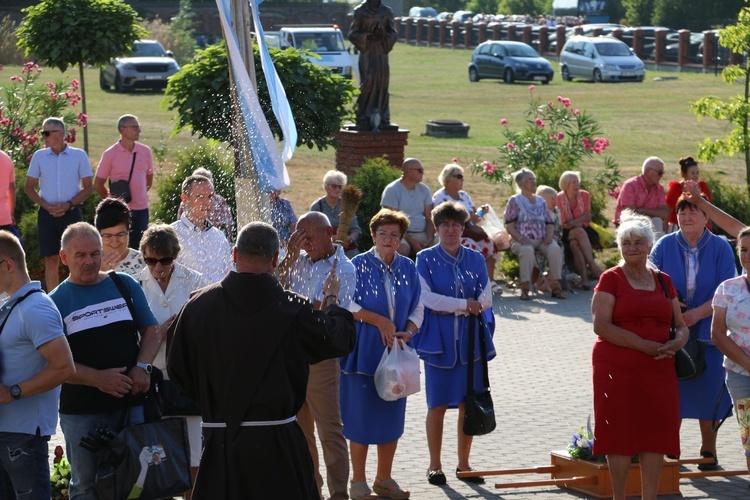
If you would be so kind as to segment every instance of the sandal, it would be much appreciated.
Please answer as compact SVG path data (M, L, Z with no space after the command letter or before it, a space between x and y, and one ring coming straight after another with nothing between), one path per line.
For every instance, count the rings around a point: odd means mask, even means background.
M559 289L555 290L554 289L551 293L551 297L554 298L562 300L567 299L567 297L563 295L561 290Z
M698 464L697 468L702 471L707 471L714 470L718 468L718 460L715 454L711 452L707 451L700 452L701 458L713 458L713 462L704 463Z
M446 484L446 477L441 469L428 469L427 474L428 482L433 485L437 485L441 486Z
M410 498L410 491L401 489L394 479L391 478L387 480L383 481L376 477L372 489L379 497L388 498L398 500L404 500Z
M474 471L474 469L470 468L464 471L460 471L457 467L456 469L456 476L458 479L468 483L477 484L484 484L485 480L482 476L464 477L465 478L459 477L459 472L465 472Z
M530 300L529 291L530 290L521 290L520 300Z
M502 289L500 285L498 285L495 281L491 282L491 289L492 293L498 295L502 295Z
M355 482L352 481L349 491L349 498L352 500L373 500L377 499L377 495L374 494L365 481Z

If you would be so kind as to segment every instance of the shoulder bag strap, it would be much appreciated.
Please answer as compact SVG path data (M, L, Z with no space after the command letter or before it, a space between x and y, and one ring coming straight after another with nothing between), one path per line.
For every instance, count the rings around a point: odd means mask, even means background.
M121 279L113 269L107 273L112 280L116 286L119 292L124 299L132 317L134 324L137 325L136 321L136 317L134 305L132 301L132 297L129 291ZM137 328L136 328L134 333L136 344L139 344L139 334Z
M467 388L467 395L474 393L474 353L475 335L476 317L470 314L469 319L468 359Z
M490 385L489 383L488 368L488 356L486 343L486 339L484 333L484 323L481 317L481 313L476 316L476 320L479 326L478 330L479 340L481 352L481 356L483 365L484 387L489 389Z
M137 153L134 150L132 157L132 159L130 171L128 179L128 182L129 184L132 178L134 167L134 165L136 158Z
M656 269L656 275L666 296L670 302L670 308L671 306L671 299L668 294L663 278L660 271ZM671 324L670 331L670 339L674 339L676 335L676 326L675 322L674 311L672 310Z
M14 308L33 293L39 293L37 292L43 293L42 289L34 289L29 291L18 299L11 307L7 315L0 326L0 334L1 334Z

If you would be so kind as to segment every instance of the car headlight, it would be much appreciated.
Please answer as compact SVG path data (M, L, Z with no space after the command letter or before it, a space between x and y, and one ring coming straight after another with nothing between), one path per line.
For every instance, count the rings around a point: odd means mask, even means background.
M603 68L609 71L615 71L618 69L616 65L610 64L605 64L604 63Z
M179 71L179 64L175 61L174 61L170 63L171 68L175 70L175 71Z

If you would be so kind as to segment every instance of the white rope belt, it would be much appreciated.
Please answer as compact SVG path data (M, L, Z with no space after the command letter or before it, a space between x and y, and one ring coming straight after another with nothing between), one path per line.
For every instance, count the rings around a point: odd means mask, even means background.
M295 421L297 416L293 416L286 419L281 420L263 421L244 421L240 423L240 427L250 427L273 426L284 425ZM206 422L201 422L201 427L206 428L227 428L227 423Z

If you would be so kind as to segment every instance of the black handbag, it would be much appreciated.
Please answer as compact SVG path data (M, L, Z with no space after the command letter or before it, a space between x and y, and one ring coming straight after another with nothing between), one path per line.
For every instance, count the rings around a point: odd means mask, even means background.
M136 152L133 152L131 166L129 176L127 180L111 181L110 179L109 187L110 195L116 198L120 198L127 203L130 203L132 199L130 188L130 180L131 182L136 156Z
M463 429L464 434L473 436L487 434L493 431L496 427L494 407L489 388L489 382L487 360L487 347L481 321L478 316L470 316L469 336L467 390L465 398ZM474 355L476 322L480 322L479 340L483 370L485 392L477 393L474 389Z
M104 427L91 431L81 439L81 446L97 455L99 459L96 476L97 495L100 500L120 500L128 498L137 498L141 500L149 500L180 495L193 487L190 472L190 452L185 418L169 418L125 427L118 433Z
M675 353L675 369L678 380L688 380L700 377L705 370L705 363L704 348L702 342L698 339L697 334L693 335L693 329L690 329L690 338L683 348ZM670 301L670 308L672 299L670 298L660 271L655 272L665 294ZM676 330L674 312L672 312L670 331L670 339L674 339L676 335Z

